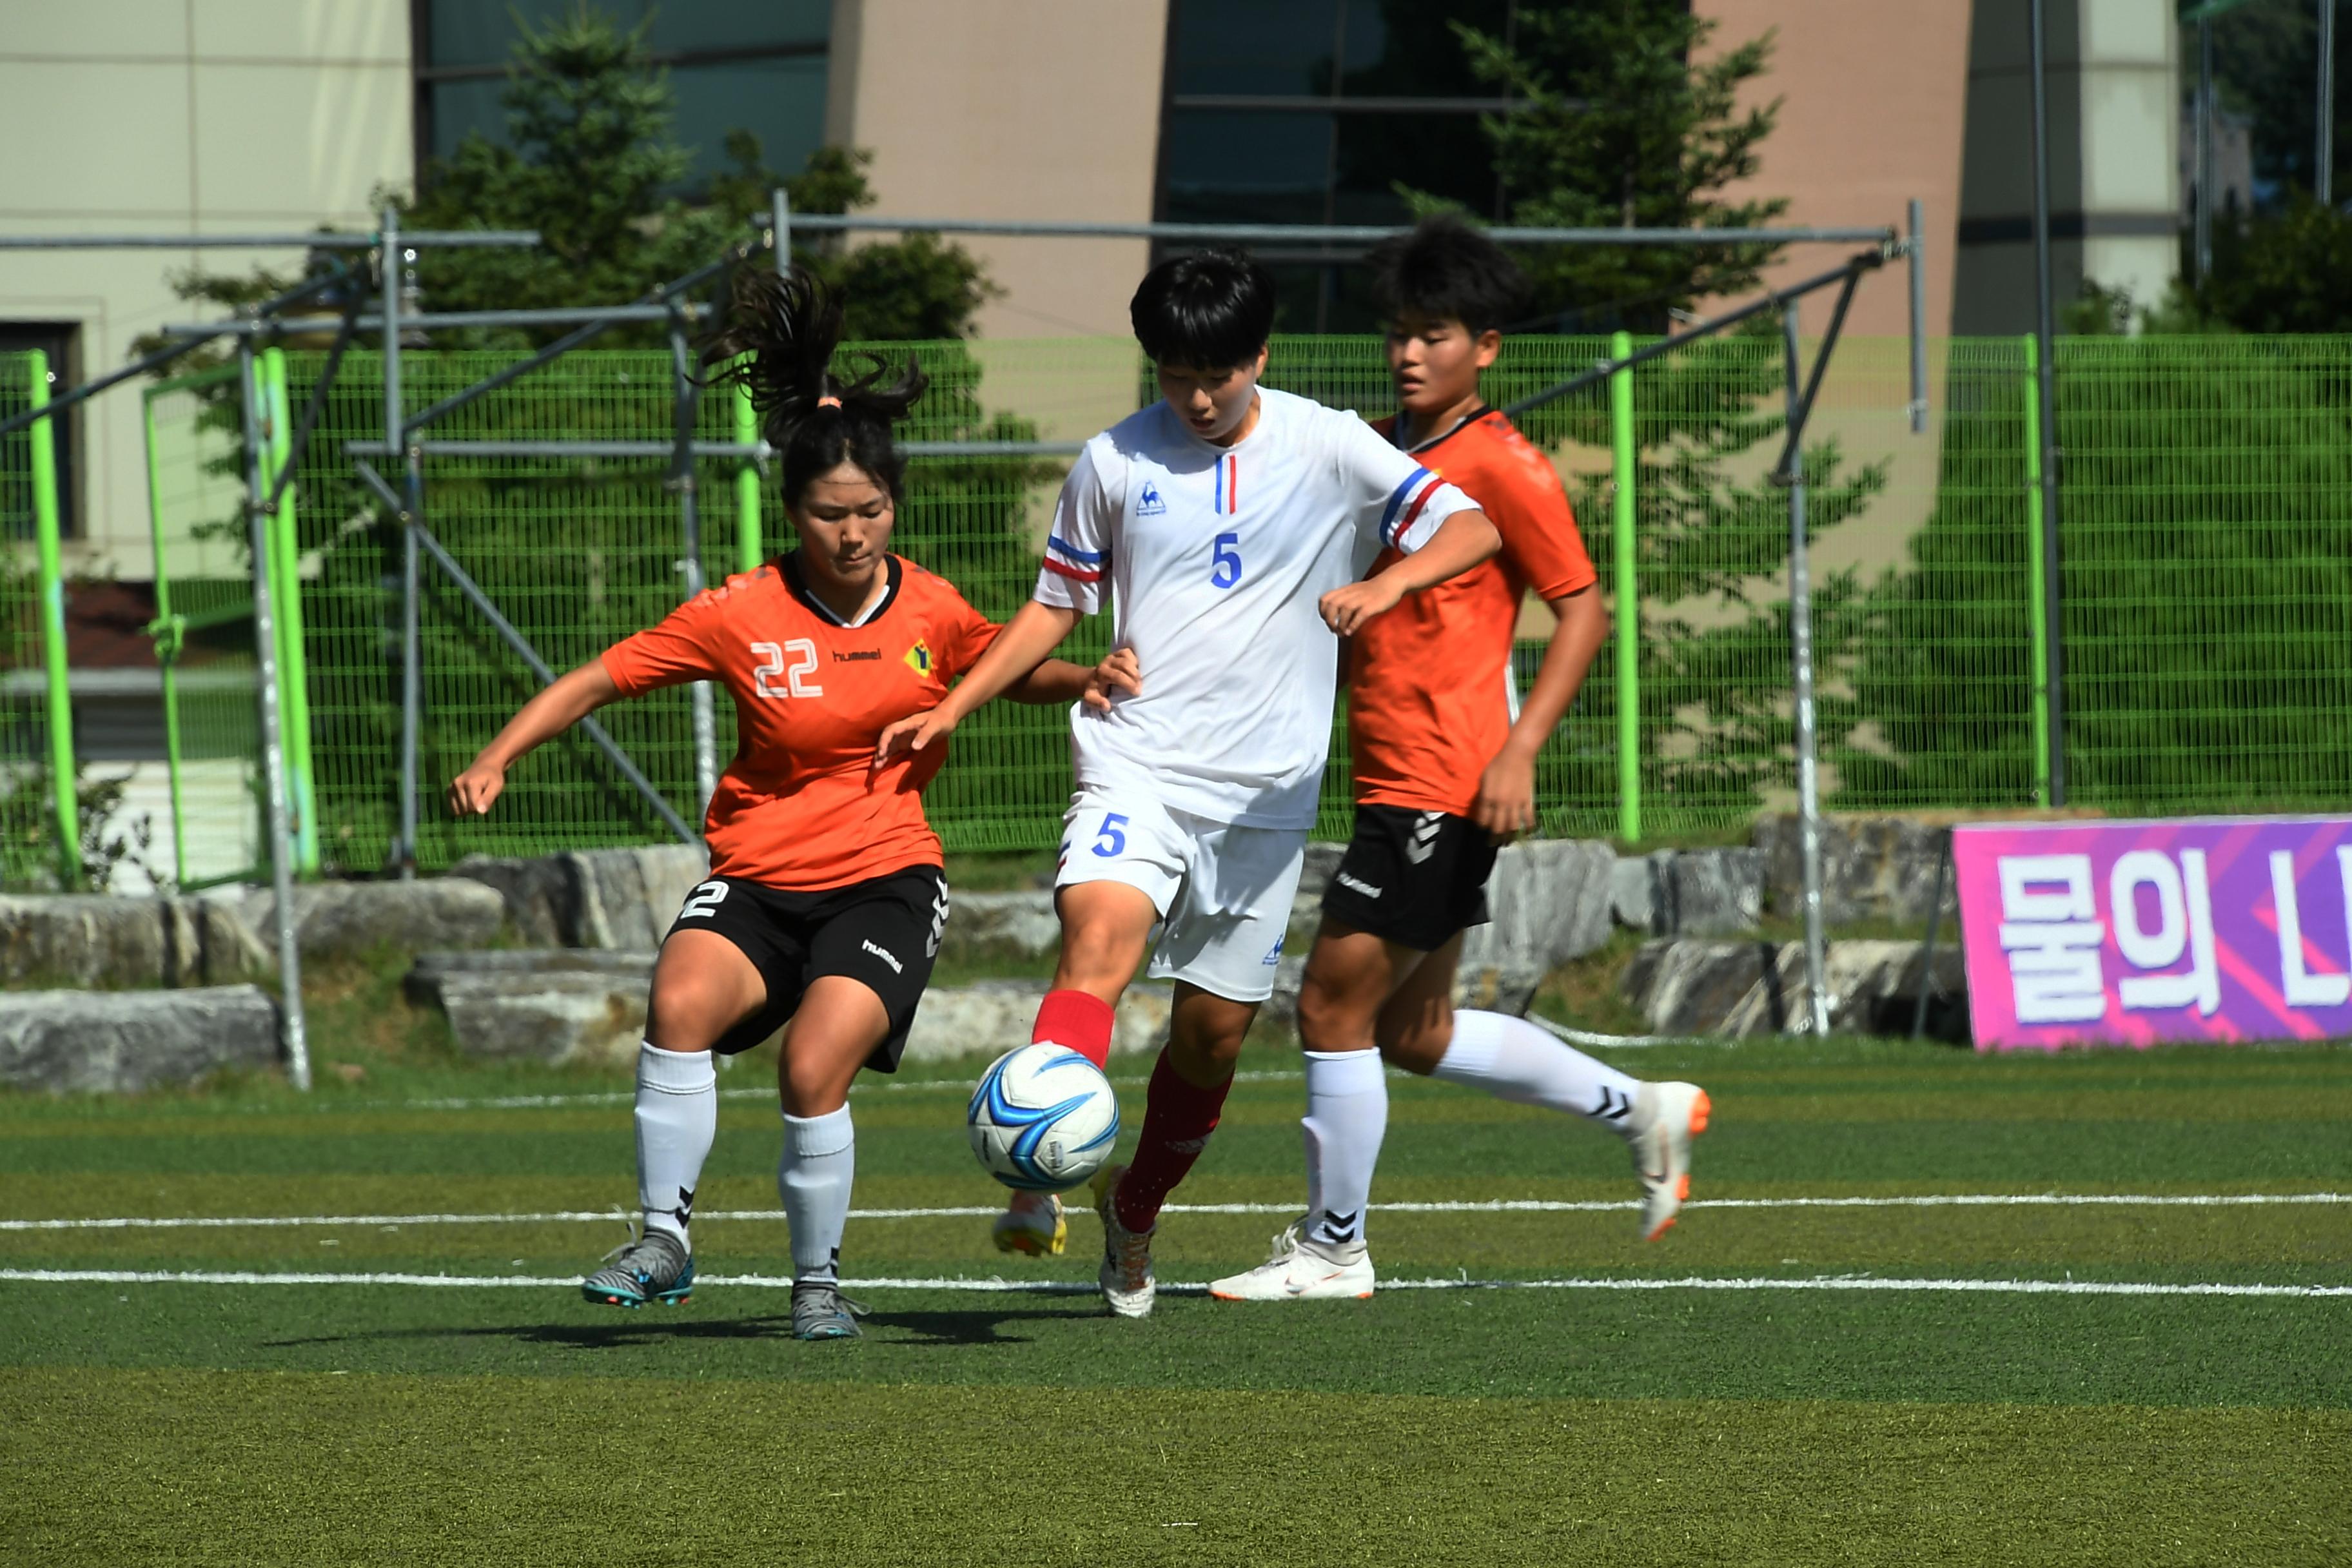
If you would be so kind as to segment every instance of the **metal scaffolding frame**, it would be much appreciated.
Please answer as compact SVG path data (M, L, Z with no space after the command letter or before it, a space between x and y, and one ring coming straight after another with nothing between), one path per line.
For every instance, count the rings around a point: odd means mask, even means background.
M0 249L291 247L376 253L381 292L372 312L352 299L339 316L295 316L287 312L356 277L347 263L225 321L167 325L165 347L0 425L2 436L226 337L247 365L263 338L333 331L337 343L274 487L264 486L258 455L262 418L248 374L245 392L247 510L253 528L261 707L289 1069L306 1088L309 1079L292 908L292 881L262 520L275 509L309 439L345 348L355 333L375 331L383 342L384 438L344 444L358 478L402 528L400 826L391 865L404 878L415 874L422 697L420 576L428 559L545 684L556 674L429 529L423 462L429 456L667 458L679 507L688 596L702 587L696 461L709 458L764 464L772 448L739 418L735 442L698 440L686 327L713 309L688 297L764 249L781 272L789 266L794 226L812 233L917 232L1024 237L1131 237L1174 243L1294 243L1361 247L1406 230L1393 226L1012 222L793 213L781 188L751 236L715 260L626 304L561 309L403 313L398 264L413 247L537 245L530 231L401 231L396 207L386 205L375 234L0 237ZM1871 247L1836 268L1758 298L1645 347L1622 354L1506 410L1510 414L1550 401L1769 310L1782 310L1790 381L1788 434L1775 476L1790 489L1793 658L1798 693L1801 802L1806 878L1808 971L1817 1029L1825 1026L1821 967L1817 802L1811 784L1811 660L1801 446L1803 426L1860 275L1900 256L1910 268L1911 428L1926 428L1922 207L1909 203L1906 236L1888 228L1633 229L1494 228L1494 238L1525 246L1858 243ZM672 364L673 436L666 441L473 441L428 439L422 433L458 409L551 363L625 321L665 324ZM404 408L401 364L404 330L560 326L575 329L531 355L412 415ZM1834 282L1843 285L1830 331L1800 395L1795 300ZM668 828L688 843L698 835L611 737L591 721L583 730ZM1067 456L1079 442L908 442L909 456ZM706 805L718 778L710 692L698 683L693 709L698 805ZM397 488L365 458L399 458ZM744 523L756 536L757 509L749 508Z

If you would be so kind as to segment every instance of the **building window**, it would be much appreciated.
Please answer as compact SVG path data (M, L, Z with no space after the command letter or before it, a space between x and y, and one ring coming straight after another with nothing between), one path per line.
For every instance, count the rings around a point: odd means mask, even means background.
M737 127L759 136L768 165L782 173L795 173L824 140L832 0L769 0L756 6L721 0L602 0L602 8L625 29L653 18L646 42L656 63L667 69L675 92L677 136L695 155L688 180L697 186L727 168L723 140ZM572 0L530 0L518 7L470 0L410 0L416 163L451 154L471 132L503 143L506 128L500 100L520 17L535 29L570 5Z
M47 354L51 396L81 383L80 327L79 322L0 321L0 357L37 350ZM81 466L79 406L51 415L60 535L68 539L82 535L78 477ZM5 511L13 537L31 539L35 531L28 477L23 496L9 496ZM0 405L21 408L24 388L11 386L0 399ZM26 438L20 436L7 438L12 442Z
M1444 197L1480 216L1501 217L1507 204L1478 117L1513 108L1472 75L1449 23L1457 20L1507 38L1514 33L1518 0L1460 0L1437 7L1420 0L1298 0L1269 6L1257 0L1171 0L1156 215L1161 221L1312 224L1391 224L1410 221L1399 185ZM1258 247L1281 287L1280 327L1289 331L1363 331L1374 325L1356 247L1339 251Z

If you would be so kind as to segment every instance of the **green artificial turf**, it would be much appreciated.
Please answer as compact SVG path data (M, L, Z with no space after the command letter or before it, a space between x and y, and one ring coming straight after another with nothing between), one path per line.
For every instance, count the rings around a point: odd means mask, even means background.
M1099 1231L1080 1211L1063 1258L1006 1259L989 1248L984 1215L853 1218L843 1267L855 1279L1053 1284L1063 1293L878 1285L861 1342L793 1342L782 1289L709 1282L682 1308L630 1314L588 1305L569 1286L620 1233L633 1199L626 1081L613 1073L456 1066L425 1048L379 1049L306 1098L265 1076L136 1100L0 1098L0 1220L280 1215L294 1226L0 1229L0 1268L18 1270L446 1275L553 1281L524 1287L0 1279L0 1539L27 1562L826 1563L2331 1563L2352 1555L2352 1295L2011 1294L1972 1283L2352 1288L2352 1204L1788 1206L1786 1199L2012 1194L2275 1195L2352 1194L2352 1050L2336 1047L1981 1058L1943 1047L1839 1040L1620 1052L1629 1071L1702 1081L1716 1102L1682 1225L1646 1246L1626 1208L1433 1213L1375 1208L1370 1234L1386 1288L1370 1300L1250 1309L1171 1292L1148 1322L1108 1321L1087 1292ZM1622 1144L1587 1126L1420 1080L1398 1079L1375 1205L1504 1200L1611 1205L1634 1197ZM866 1082L856 1093L859 1209L990 1207L1000 1196L962 1147L963 1063ZM728 1071L718 1145L698 1196L697 1258L705 1276L782 1280L791 1268L772 1183L779 1127L759 1062ZM1300 1204L1296 1058L1256 1050L1181 1204ZM1285 1213L1170 1213L1156 1247L1162 1279L1193 1284L1256 1261ZM1139 1063L1119 1064L1131 1127L1140 1117ZM1821 1289L1819 1282L1907 1280L1934 1289Z

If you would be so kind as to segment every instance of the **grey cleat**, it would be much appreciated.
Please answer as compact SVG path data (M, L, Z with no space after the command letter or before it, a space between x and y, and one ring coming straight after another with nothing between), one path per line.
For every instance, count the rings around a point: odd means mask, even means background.
M807 1341L855 1338L863 1334L856 1320L869 1313L866 1306L842 1295L836 1284L824 1281L796 1281L792 1288L793 1334L796 1339Z
M628 1239L606 1255L607 1265L583 1280L581 1291L589 1302L636 1309L655 1300L674 1305L688 1300L695 1280L694 1264L686 1246L666 1230L647 1230Z

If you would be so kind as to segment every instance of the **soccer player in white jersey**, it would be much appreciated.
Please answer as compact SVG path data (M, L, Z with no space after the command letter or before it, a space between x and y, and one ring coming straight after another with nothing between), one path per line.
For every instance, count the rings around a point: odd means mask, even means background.
M1150 1239L1162 1202L1195 1163L1219 1117L1244 1033L1271 991L1327 759L1337 671L1338 640L1411 595L1478 565L1498 550L1498 534L1473 502L1352 415L1260 386L1275 310L1271 278L1242 251L1212 250L1164 262L1146 276L1129 305L1135 334L1154 364L1163 398L1089 441L1063 487L1035 594L940 706L883 732L877 763L932 744L1049 653L1112 592L1116 647L1132 650L1143 671L1141 688L1098 714L1072 710L1076 787L1066 820L1056 886L1063 948L1033 1036L1107 1061L1116 1004L1160 925L1150 973L1176 981L1170 1041L1155 1065L1135 1161L1105 1168L1093 1184L1106 1239L1099 1280L1113 1314L1143 1317L1153 1306ZM1060 1251L1064 1233L1057 1199L1016 1200L996 1226L1007 1250ZM1383 548L1397 553L1384 571L1358 581Z

